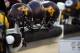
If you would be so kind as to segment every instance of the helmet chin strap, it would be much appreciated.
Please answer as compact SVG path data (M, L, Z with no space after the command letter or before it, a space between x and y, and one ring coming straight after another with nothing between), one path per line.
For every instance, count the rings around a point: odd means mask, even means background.
M57 5L60 11L58 19L59 22L57 23L60 24L60 23L62 12L65 8L65 4L62 2L58 2Z
M57 5L59 9L60 10L64 10L65 8L65 4L62 2L58 2Z

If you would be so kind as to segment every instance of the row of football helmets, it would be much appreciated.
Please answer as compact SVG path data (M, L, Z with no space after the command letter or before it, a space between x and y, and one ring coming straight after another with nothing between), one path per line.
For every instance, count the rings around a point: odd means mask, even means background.
M71 19L74 19L75 21L75 19L79 20L80 14L80 1L78 0L68 0L66 1L64 2L66 3L60 2L57 3L57 4L51 1L44 1L40 2L36 1L30 1L30 2L26 4L22 3L17 3L13 5L12 6L8 13L7 17L9 18L5 19L2 19L6 21L2 24L4 25L5 23L6 28L8 28L6 31L6 39L7 43L9 46L10 47L14 48L15 51L21 48L25 39L26 39L24 35L24 32L27 31L33 32L36 28L37 30L38 31L44 29L47 31L52 31L50 30L54 28L54 24L55 22L59 22L60 25L60 23L64 23L64 24L68 22L68 21L66 22L67 19L69 19L69 16L75 17ZM59 31L58 31L59 35L58 33L58 36L62 33L62 30L59 30L61 31L59 34ZM75 23L74 21L72 22ZM2 13L1 15L3 15ZM0 21L1 23L1 19ZM77 23L79 23L78 21Z

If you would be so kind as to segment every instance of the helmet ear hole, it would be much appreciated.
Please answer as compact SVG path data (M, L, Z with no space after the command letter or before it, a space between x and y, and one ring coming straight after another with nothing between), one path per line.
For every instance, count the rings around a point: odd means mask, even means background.
M6 35L6 40L8 44L13 44L15 40L15 38L11 35L7 36Z

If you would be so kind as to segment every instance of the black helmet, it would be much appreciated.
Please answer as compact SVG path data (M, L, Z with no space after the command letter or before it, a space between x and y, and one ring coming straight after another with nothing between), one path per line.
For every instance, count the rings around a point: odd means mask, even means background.
M42 9L42 5L38 2L36 1L32 1L28 3L27 6L29 6L30 10L31 8L31 13L34 20L34 21L38 21L35 23L37 23L41 22L44 16L44 13Z
M65 3L65 7L68 8L75 8L77 5L78 0L66 0Z
M24 17L23 18L24 14L26 17L30 15L29 12L30 12L29 9L26 4L21 3L17 3L13 5L12 6L8 14L9 20L10 24L11 22L10 26L12 26L12 27L10 27L11 29L13 26L16 21L17 19L19 23L20 25L20 22L22 22L22 20ZM28 10L23 10L26 9Z
M52 20L56 20L58 18L59 14L59 9L55 3L51 1L46 1L42 2L42 4L44 8L44 9L46 12L46 18L48 21L51 17Z
M79 1L80 0L66 0L65 3L65 7L66 7L64 11L64 14L68 16L76 16L74 17L78 16L79 12L80 11L76 9L77 5Z
M18 8L22 6L28 7L26 6L28 5L21 3L17 3L13 5L12 4L11 10L10 8L9 15L15 16L13 17L19 16L19 14L24 13L18 10Z

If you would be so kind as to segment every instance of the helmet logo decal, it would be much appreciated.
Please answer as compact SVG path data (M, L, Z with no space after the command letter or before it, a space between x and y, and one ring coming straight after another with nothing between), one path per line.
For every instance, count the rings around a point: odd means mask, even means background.
M65 3L66 6L72 6L73 5L73 1L71 0L67 0Z
M23 5L17 9L22 12L26 15L28 15L28 10L29 10L26 6Z
M50 16L54 16L53 15L55 11L53 8L54 7L49 6L48 9L48 13L49 11Z

